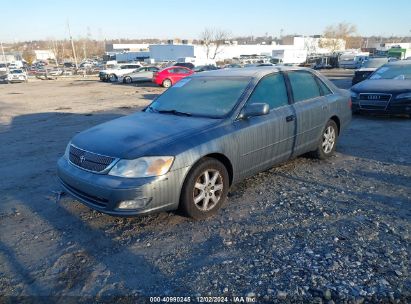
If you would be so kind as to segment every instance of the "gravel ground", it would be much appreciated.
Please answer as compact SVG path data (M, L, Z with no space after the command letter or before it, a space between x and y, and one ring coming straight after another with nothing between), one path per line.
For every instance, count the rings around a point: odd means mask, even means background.
M407 118L355 116L349 129L341 136L336 155L325 161L300 157L248 179L234 186L224 207L215 217L202 221L192 221L176 213L165 213L133 218L114 218L91 210L69 197L64 196L56 203L58 188L55 173L55 164L69 139L77 132L99 123L134 111L145 105L163 90L152 85L126 86L101 83L94 80L62 80L0 86L0 175L0 302L70 302L111 301L125 303L150 301L144 296L188 296L192 302L217 300L197 297L222 296L233 302L233 296L254 298L256 302L365 303L407 303L411 301L410 259L411 197L411 120ZM350 71L325 71L326 75L342 87L349 87Z

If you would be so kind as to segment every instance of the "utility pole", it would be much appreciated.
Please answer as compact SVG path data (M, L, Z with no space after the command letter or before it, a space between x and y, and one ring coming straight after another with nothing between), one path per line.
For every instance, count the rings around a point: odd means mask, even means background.
M7 67L7 61L4 50L3 45L3 44L1 41L0 44L2 52L3 59Z
M74 43L72 38L69 22L68 20L67 23L69 34L70 39L73 53L74 58L75 62L76 70L78 69L77 58L75 50Z
M83 54L84 52L83 56L84 54L84 59L87 59L87 54L86 45L86 41L84 41L83 44Z

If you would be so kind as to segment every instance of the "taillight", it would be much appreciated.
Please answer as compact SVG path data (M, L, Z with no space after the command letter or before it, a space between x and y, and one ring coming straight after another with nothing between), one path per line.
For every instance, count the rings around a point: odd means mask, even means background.
M352 100L350 96L348 103L350 110L352 107Z

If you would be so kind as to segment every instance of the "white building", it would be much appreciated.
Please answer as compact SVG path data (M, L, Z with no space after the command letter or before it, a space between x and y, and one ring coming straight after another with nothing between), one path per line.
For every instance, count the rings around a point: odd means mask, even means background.
M132 51L148 51L150 45L148 44L143 43L143 44L124 44L119 43L119 44L105 44L106 52L113 52Z
M306 50L310 54L324 54L329 53L333 51L344 51L346 44L345 40L341 39L334 38L312 37L311 36L303 37L295 36L297 37L292 37L292 45L297 49L302 49ZM332 45L334 49L327 48L326 45Z
M154 44L149 46L150 58L156 61L166 61L170 60L174 61L182 57L196 57L195 50L195 46L187 44Z
M35 56L36 56L36 60L41 60L56 59L54 52L50 50L34 50Z
M327 41L327 38L311 37L288 37L287 43L280 45L273 44L269 45L264 44L244 45L238 45L237 43L227 42L219 48L217 53L214 57L215 50L215 46L212 45L209 50L209 59L215 59L215 61L222 61L226 59L238 58L242 55L263 55L271 57L274 51L275 54L284 53L293 54L294 59L299 56L298 62L305 61L306 54L319 53L330 53L331 50L321 47L323 41ZM148 49L150 59L157 61L175 61L179 58L188 57L194 57L200 59L207 59L207 48L203 45L195 45L186 43L178 44L169 43L171 44L113 44L105 46L108 54L121 53L126 51L141 52L145 55ZM340 39L334 39L333 44L339 50L345 50L345 41Z
M405 49L411 49L411 43L372 43L367 46L370 48L375 48L376 50L383 51L387 51L394 47L398 47Z

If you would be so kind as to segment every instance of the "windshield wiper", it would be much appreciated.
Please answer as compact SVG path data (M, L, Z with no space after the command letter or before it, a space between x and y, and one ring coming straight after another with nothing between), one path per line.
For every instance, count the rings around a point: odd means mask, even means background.
M159 113L163 113L177 115L192 116L192 114L187 112L183 112L173 109L171 110L155 110Z

